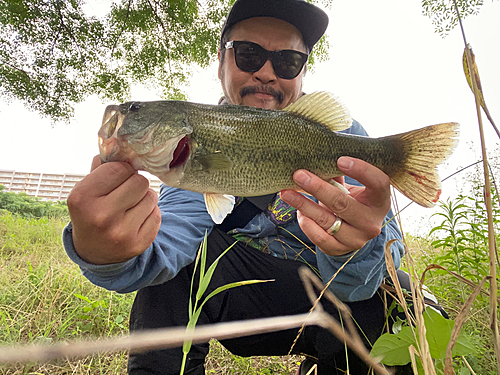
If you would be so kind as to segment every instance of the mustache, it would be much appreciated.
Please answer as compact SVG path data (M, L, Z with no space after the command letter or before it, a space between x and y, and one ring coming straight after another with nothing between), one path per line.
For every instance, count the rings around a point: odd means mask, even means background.
M249 94L260 93L268 94L273 96L280 105L284 100L284 94L280 91L274 89L274 88L267 86L245 86L247 87L243 87L240 91L240 97L242 98L247 95Z

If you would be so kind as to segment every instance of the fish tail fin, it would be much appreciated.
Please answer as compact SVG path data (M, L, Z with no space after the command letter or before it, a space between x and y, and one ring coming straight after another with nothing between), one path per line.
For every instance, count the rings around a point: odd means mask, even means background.
M390 176L391 184L404 195L424 207L433 207L439 199L441 192L441 182L437 172L437 166L449 157L458 143L459 124L453 122L434 125L401 134L396 136L403 145L403 151L404 157L403 164L393 176Z

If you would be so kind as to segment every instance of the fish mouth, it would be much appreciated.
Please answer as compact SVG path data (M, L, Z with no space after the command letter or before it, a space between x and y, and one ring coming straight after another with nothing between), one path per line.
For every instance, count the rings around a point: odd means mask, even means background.
M102 125L98 133L99 149L102 162L107 162L115 160L120 153L123 146L122 142L118 139L117 134L123 122L123 119L118 111L118 106L114 105L111 105L106 108L103 118Z
M174 151L173 155L172 160L169 165L170 170L185 163L188 160L190 152L190 146L188 136L185 136L179 141L175 150Z

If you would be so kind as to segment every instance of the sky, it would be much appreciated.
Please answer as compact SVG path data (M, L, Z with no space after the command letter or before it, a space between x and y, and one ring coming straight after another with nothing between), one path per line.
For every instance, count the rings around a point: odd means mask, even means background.
M328 91L337 94L372 137L385 136L443 122L459 122L461 126L459 144L455 152L438 170L443 178L481 158L477 116L474 98L466 82L462 67L463 39L459 28L454 28L445 39L435 32L430 19L422 15L421 0L336 0L331 9L325 9L331 19L326 33L331 46L329 60L318 64L305 75L304 88L305 92ZM7 104L0 99L0 169L24 172L66 173L84 174L89 172L92 157L98 153L97 134L106 105L115 103L103 103L94 96L76 106L74 119L68 124L53 124L17 102ZM475 54L486 102L493 117L500 127L500 1L486 1L479 14L465 19L464 24L467 39ZM190 101L211 104L216 104L222 92L217 76L217 66L214 62L207 70L196 67L189 86L185 88ZM414 204L403 213L403 218L414 231L425 228L436 209L423 209ZM443 183L443 199L453 197L464 183L463 178L459 175ZM483 114L488 152L497 148L498 138ZM132 90L132 100L159 100L159 96L154 92L137 87ZM109 1L95 0L88 10L98 13L109 7ZM399 207L410 201L398 195Z

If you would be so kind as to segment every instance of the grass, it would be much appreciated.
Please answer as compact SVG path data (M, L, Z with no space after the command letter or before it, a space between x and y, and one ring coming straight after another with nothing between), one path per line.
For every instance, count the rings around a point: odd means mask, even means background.
M128 333L128 317L135 293L123 295L107 291L93 285L81 275L78 267L69 260L62 247L61 232L68 219L46 218L24 218L1 210L0 215L0 343L7 344L52 342L76 339L91 340L97 338L124 335ZM480 266L485 264L483 242L475 237L481 234L479 226L475 226L471 232L435 231L432 236L422 237L405 236L409 251L416 263L419 276L430 263L467 265L459 271L472 280L477 280L484 272ZM214 339L207 361L207 374L294 375L302 357L260 357L242 358L231 354ZM7 366L0 366L0 374L126 374L127 352L119 352L67 360L59 360L44 364L31 363ZM479 295L463 329L470 335L477 351L466 359L477 374L496 374L496 367L492 342L492 335L489 325L488 297ZM454 320L472 289L443 271L429 271L427 275L426 283ZM435 246L450 238L464 239L453 243L454 248ZM467 374L465 366L459 358L455 364L456 373ZM449 212L458 213L459 205L449 205ZM475 209L473 212L476 218L480 210ZM467 239L472 239L473 247L468 243ZM475 224L482 221L474 219Z
M473 368L476 374L480 374L484 375L488 374L493 375L497 373L495 357L493 345L493 336L489 324L490 319L489 314L489 298L485 295L479 295L470 314L463 328L472 340L477 351L472 355L467 356L466 359ZM425 284L433 293L451 317L449 318L454 320L464 305L464 298L467 298L472 292L472 288L465 285L460 281L443 271L428 271L427 274ZM411 255L416 262L415 266L420 276L429 264L436 263L435 260L442 255L441 251L432 246L433 238L428 238L406 236L406 241ZM457 366L461 368L465 367L465 364L457 362Z
M68 219L29 219L2 212L0 216L0 343L8 344L51 342L78 339L91 339L128 334L128 317L135 294L117 294L95 286L80 274L79 268L69 260L62 247L61 232ZM43 374L126 374L127 352L121 352L68 360L60 360L45 364L0 365L0 375ZM282 358L270 357L241 358L230 353L214 340L207 361L207 374L289 375L295 373L301 358L292 356Z

